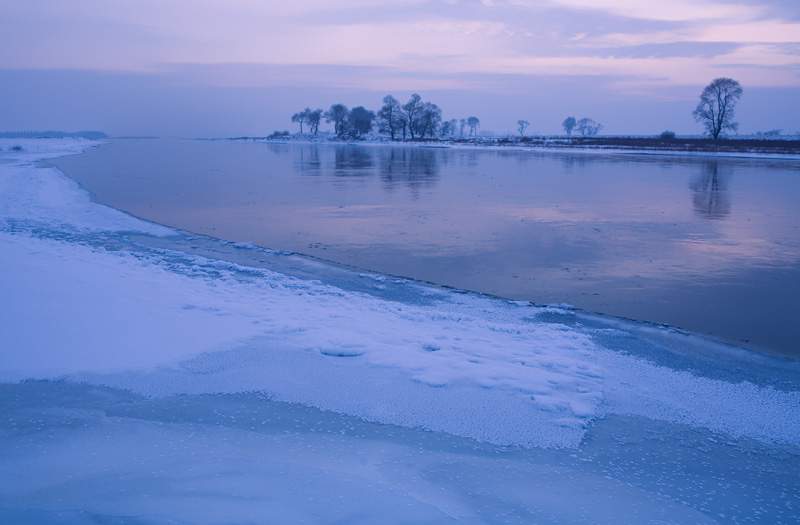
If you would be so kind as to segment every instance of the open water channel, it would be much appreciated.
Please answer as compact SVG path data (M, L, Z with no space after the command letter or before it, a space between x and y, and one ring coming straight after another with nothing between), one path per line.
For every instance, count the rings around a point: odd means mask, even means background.
M800 339L795 328L800 294L800 160L788 160L520 150L435 148L410 146L297 143L279 144L240 140L209 141L156 139L152 140L117 140L79 155L58 159L55 164L106 204L159 223L223 239L307 254L373 271L537 303L566 303L595 312L666 324L752 348L800 358Z

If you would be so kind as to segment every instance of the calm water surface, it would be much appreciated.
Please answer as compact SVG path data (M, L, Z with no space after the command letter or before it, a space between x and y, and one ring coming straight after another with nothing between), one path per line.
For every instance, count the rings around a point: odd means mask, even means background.
M744 345L800 357L800 337L794 327L800 308L800 161L578 153L316 144L272 144L236 141L123 140L57 161L58 166L96 195L97 200L153 221L220 238L309 254L371 270L538 303L568 303L591 311L668 324Z

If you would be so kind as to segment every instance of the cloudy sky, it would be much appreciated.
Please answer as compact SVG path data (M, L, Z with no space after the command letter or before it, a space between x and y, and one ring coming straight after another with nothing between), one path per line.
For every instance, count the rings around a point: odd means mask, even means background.
M484 131L509 132L520 118L532 122L528 132L557 133L565 116L590 117L602 123L607 134L656 134L668 129L689 135L703 130L690 116L702 88L715 77L731 77L741 82L745 93L736 111L742 134L779 128L788 133L800 132L800 2L796 0L673 0L658 2L639 0L291 0L0 0L0 130L61 129L99 129L118 135L217 136L263 135L278 129L295 130L289 116L306 106L326 108L335 103L378 109L382 97L389 93L404 102L413 91L442 107L445 118L480 117Z

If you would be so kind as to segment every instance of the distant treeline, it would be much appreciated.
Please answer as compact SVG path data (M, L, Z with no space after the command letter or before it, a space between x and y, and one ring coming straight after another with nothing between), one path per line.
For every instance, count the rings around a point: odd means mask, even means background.
M376 112L360 106L351 109L343 104L333 104L329 110L307 108L292 115L291 120L299 124L301 135L304 130L303 125L307 126L311 133L316 135L322 119L334 125L334 131L338 138L360 138L373 131L376 124L379 132L389 134L392 140L406 139L445 138L459 136L463 137L465 128L469 128L469 136L478 135L480 120L475 116L459 119L443 120L441 108L434 103L423 101L419 95L414 93L406 104L402 104L390 94L383 98L383 106ZM285 136L289 133L276 131L271 137Z
M0 138L82 138L94 140L109 138L106 133L98 131L88 131L68 132L48 130L49 131L32 131L10 132L0 132Z

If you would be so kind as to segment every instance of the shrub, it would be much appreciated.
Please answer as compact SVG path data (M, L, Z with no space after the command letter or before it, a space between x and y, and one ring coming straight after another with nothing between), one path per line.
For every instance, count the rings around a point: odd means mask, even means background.
M669 131L665 131L660 134L659 138L663 140L674 140L676 137L676 133L668 130Z
M11 151L17 152L24 151L24 148L21 146L19 145L15 145L11 147L10 150Z

